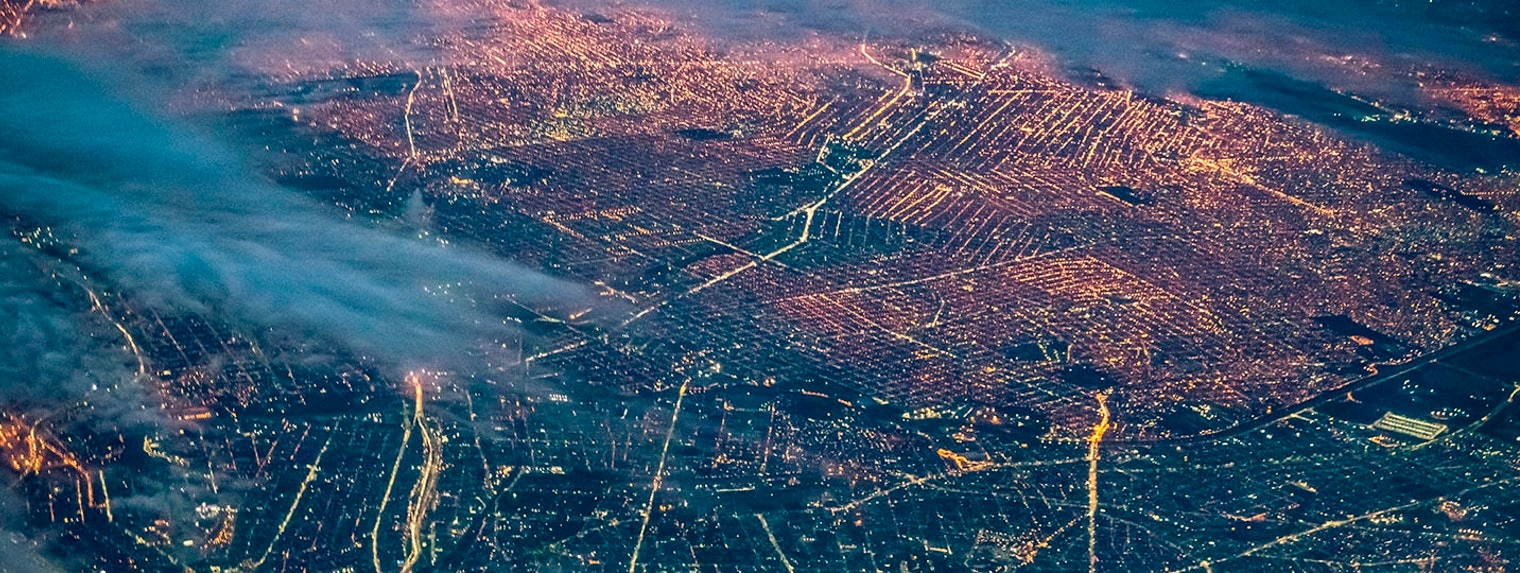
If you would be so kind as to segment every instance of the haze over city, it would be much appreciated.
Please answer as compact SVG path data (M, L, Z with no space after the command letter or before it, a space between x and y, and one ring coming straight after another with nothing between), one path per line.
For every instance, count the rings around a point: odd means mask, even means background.
M183 0L0 1L0 349L0 571L1367 571L1510 571L1520 537L1520 409L1520 21L1509 2L802 0L360 0L191 2Z

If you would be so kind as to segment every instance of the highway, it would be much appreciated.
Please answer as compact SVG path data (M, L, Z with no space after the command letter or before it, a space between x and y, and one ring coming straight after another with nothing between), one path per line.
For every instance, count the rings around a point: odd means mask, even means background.
M1266 427L1314 408L1341 398L1347 394L1372 387L1391 380L1402 378L1420 369L1475 349L1489 343L1520 334L1520 325L1512 323L1418 358L1390 372L1377 372L1347 384L1321 393L1305 401L1279 409L1267 414L1216 432L1177 437L1150 439L1111 440L1103 443L1102 447L1111 449L1210 442L1239 436Z

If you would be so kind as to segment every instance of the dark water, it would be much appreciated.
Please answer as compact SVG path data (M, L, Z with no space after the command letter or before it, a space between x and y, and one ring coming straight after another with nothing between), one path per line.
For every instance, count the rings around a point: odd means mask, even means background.
M1193 86L1223 72L1213 66L1226 62L1279 71L1293 77L1342 87L1392 92L1415 81L1406 75L1407 68L1427 65L1512 81L1520 71L1520 4L1502 0L1400 2L1385 0L1316 1L1312 0L1214 1L1190 0L1171 1L1057 0L1038 2L967 0L946 2L940 10L1012 40L1028 42L1070 59L1072 64L1090 66L1125 78L1144 88L1161 89ZM1377 70L1359 64L1364 59L1380 65Z
M1388 122L1389 110L1432 111L1441 106L1422 93L1421 83L1440 77L1507 83L1520 82L1520 4L1509 0L1399 2L1391 0L1230 0L1214 1L1192 0L729 0L721 3L692 0L652 0L688 17L714 34L742 39L801 37L816 31L854 36L922 37L950 29L967 29L1049 55L1078 82L1133 88L1156 95L1184 92L1253 103L1309 120L1411 157L1453 170L1499 169L1520 159L1520 141L1489 136L1433 122ZM595 0L560 0L578 6L603 4ZM1347 95L1384 104L1382 110Z
M1520 139L1496 136L1432 122L1398 121L1388 112L1362 100L1313 82L1293 78L1279 72L1232 66L1224 74L1199 86L1193 91L1202 97L1248 102L1333 128L1346 135L1371 142L1386 150L1402 154L1433 165L1457 171L1487 170L1497 171L1506 167L1520 165Z

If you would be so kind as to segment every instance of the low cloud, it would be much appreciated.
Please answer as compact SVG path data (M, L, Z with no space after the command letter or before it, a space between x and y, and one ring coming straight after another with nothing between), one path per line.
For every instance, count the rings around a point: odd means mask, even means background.
M1307 0L767 0L647 0L633 3L607 0L551 0L558 4L592 10L631 5L656 6L690 21L714 38L741 41L802 37L813 32L912 39L949 28L972 31L1053 56L1060 65L1078 70L1095 69L1130 86L1157 94L1194 89L1221 76L1227 63L1275 70L1290 76L1370 96L1412 102L1421 79L1410 72L1433 68L1495 81L1511 81L1520 76L1520 25L1510 1L1490 0L1462 3L1392 3L1369 0L1330 2Z
M342 220L338 211L277 186L248 168L242 158L190 130L154 118L111 94L105 87L63 60L13 50L0 53L0 74L10 87L0 100L0 207L49 226L78 244L81 262L104 273L109 283L147 301L229 318L236 324L309 333L392 362L448 363L491 339L514 332L498 312L509 300L542 307L596 304L587 290L473 250L395 234L365 224Z

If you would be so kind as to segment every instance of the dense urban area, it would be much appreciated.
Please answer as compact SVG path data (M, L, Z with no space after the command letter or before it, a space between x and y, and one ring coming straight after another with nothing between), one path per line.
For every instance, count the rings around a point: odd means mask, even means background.
M224 102L227 129L264 142L268 176L349 216L457 249L477 249L591 290L586 302L546 304L505 295L488 303L512 333L463 350L470 364L412 364L141 297L102 278L48 222L6 215L18 268L50 284L132 374L108 391L142 396L160 422L136 425L92 413L114 405L90 400L44 416L17 403L0 410L0 458L37 543L83 569L106 571L1261 571L1508 571L1520 554L1520 194L1514 170L1457 170L1384 150L1299 118L1228 99L1136 92L1102 76L1053 68L1037 46L1016 46L950 28L911 37L811 36L804 41L715 42L669 13L633 8L583 10L519 1L439 0L430 8L466 23L417 40L434 58L285 67L202 96ZM1468 116L1442 128L1511 141L1520 122L1520 90L1453 75L1430 78L1428 90ZM1319 97L1369 121L1428 121L1327 89ZM37 8L0 3L0 34Z

